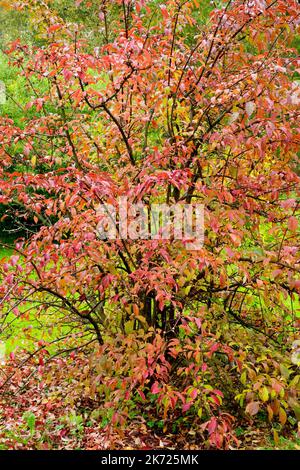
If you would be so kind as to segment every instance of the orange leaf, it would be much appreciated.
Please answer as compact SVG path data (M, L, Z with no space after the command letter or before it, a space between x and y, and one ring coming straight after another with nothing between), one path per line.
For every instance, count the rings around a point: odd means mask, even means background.
M138 316L139 314L139 307L135 304L133 304L133 312L135 316Z
M48 32L51 33L56 31L57 30L61 28L61 25L59 24L53 24L55 25L51 25L48 29Z
M274 428L273 432L274 442L277 447L279 443L279 438L278 433Z
M296 231L298 227L298 220L295 216L291 216L288 220L288 229L293 232L297 232Z
M165 5L160 5L160 7L162 14L165 19L167 19L169 15L168 16L168 12L167 9Z
M284 425L285 424L287 420L287 416L285 410L281 407L279 410L279 420L282 425Z
M273 418L273 416L274 414L272 409L270 405L267 405L268 416L268 420L271 422Z

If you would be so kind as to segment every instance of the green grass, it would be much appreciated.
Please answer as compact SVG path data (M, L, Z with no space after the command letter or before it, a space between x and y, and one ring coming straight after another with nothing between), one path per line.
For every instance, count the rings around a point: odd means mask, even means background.
M0 262L2 262L3 258L9 258L13 253L13 248L9 248L4 246L0 244Z
M261 450L300 450L300 438L298 438L295 432L293 439L288 439L282 436L279 436L279 442L275 444L274 440L273 439L269 439L267 443L266 447L262 447L258 449Z
M2 329L0 337L0 343L5 350L6 356L17 350L24 350L28 352L32 352L37 349L39 340L48 343L55 342L46 348L50 355L55 354L58 350L77 345L78 340L71 337L72 333L80 333L83 327L74 328L74 325L63 323L63 316L62 311L51 307L39 313L39 309L42 299L37 298L35 302L33 301L25 302L17 307L19 312L16 315L13 311L8 311L6 306L2 308L1 316L6 315L5 321L1 325ZM5 262L14 252L13 248L8 248L0 243L0 263ZM54 341L63 337L68 337L66 344Z

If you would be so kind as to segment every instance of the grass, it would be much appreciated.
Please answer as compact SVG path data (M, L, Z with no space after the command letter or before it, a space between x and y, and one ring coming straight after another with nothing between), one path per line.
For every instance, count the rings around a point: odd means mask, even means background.
M31 352L37 349L37 345L40 340L46 343L56 342L47 346L47 349L50 355L55 354L58 350L64 348L65 344L60 341L55 342L60 338L67 337L68 342L67 347L74 347L78 343L77 336L72 339L72 334L78 334L83 328L74 328L74 325L63 324L63 315L61 311L50 308L39 313L40 303L39 299L36 299L36 304L30 301L18 306L18 312L5 312L5 307L2 312L6 316L5 321L1 321L0 352L0 356L6 355L21 350ZM14 252L13 248L8 248L0 243L0 263L5 262ZM6 244L12 244L11 240L1 240Z
M13 253L13 248L9 248L5 246L1 245L1 241L0 243L0 262L2 262L3 258L7 258L11 256Z
M295 432L294 437L294 439L288 439L282 436L279 436L278 442L275 444L274 440L268 439L268 441L266 447L262 447L258 449L261 450L300 450L300 438L298 438Z

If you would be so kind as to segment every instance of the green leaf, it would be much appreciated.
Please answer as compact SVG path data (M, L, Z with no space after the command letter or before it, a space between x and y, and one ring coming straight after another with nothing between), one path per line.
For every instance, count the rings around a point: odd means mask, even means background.
M243 385L247 384L246 383L247 378L247 374L245 370L241 375L241 376L240 380Z
M25 412L23 415L23 419L24 419L30 431L30 434L33 435L35 431L35 425L36 419L34 413L30 412Z

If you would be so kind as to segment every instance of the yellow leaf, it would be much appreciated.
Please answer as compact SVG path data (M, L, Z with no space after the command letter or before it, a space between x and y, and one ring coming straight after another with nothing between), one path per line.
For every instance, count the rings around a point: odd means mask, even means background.
M243 385L244 385L246 384L247 374L245 370L241 375L241 376L240 380Z
M237 178L238 173L238 169L237 167L233 165L229 165L228 167L230 175L234 178Z
M32 167L35 168L37 160L37 158L35 154L33 157L32 155L31 161Z
M192 286L190 285L186 287L184 291L186 296L187 295L188 295L190 291Z
M269 393L267 388L266 387L262 387L259 391L259 396L263 402L267 402L269 398Z
M182 276L178 279L177 283L179 287L181 287L185 284L186 280L186 278Z
M126 322L124 326L125 332L127 334L129 334L133 332L134 326L134 321L132 320L130 320Z

